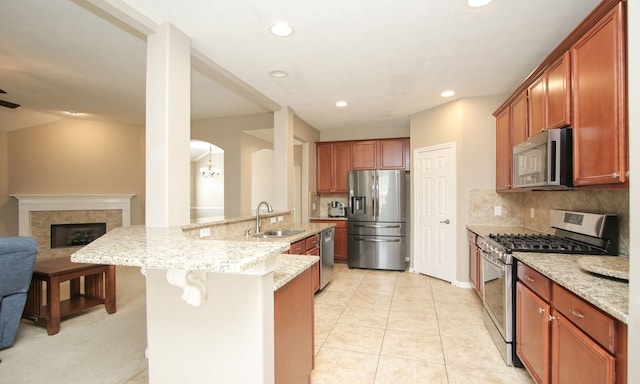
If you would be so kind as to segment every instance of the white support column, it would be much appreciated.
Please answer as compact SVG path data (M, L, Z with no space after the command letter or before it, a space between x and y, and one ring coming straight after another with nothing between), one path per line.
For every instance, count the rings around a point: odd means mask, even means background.
M146 227L167 227L188 224L190 217L190 187L190 162L189 151L190 129L190 77L191 73L190 56L190 38L171 24L164 24L159 26L157 33L148 36L147 44L146 139Z
M274 193L275 199L274 204L274 208L279 211L290 210L293 206L294 176L293 164L294 158L293 154L294 136L294 115L293 110L286 106L280 110L274 112Z

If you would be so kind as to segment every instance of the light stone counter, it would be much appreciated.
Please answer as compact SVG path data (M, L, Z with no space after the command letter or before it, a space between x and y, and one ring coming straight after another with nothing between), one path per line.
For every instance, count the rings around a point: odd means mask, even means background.
M622 280L603 277L583 270L578 264L578 260L588 255L515 252L515 258L533 268L547 277L600 309L611 316L625 323L628 322L629 283ZM489 226L467 225L467 229L483 237L487 237L491 233L542 233L536 230L515 226ZM619 257L617 256L602 256L606 257Z
M285 240L275 241L191 240L186 238L179 227L163 228L148 228L143 226L118 227L71 255L71 260L75 262L132 266L155 269L180 269L209 272L240 273L274 258L289 248L289 242Z
M276 257L276 266L274 272L274 291L275 291L284 286L319 260L319 256L299 255L292 255L284 254Z
M514 257L546 276L550 279L592 304L613 317L628 324L629 283L621 280L603 277L584 271L578 264L578 260L587 255L554 254L540 253L525 253L515 252ZM618 256L602 256L606 257L620 257Z

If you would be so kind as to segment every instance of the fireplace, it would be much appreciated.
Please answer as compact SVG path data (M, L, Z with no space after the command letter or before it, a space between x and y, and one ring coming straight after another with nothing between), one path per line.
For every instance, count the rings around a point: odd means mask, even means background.
M64 256L68 256L80 247L112 229L117 227L130 225L130 200L135 195L11 195L19 201L19 235L35 237L39 247L38 260Z
M100 223L82 223L60 224L51 224L50 228L51 236L50 248L53 249L59 248L80 247L88 244L106 233L106 222Z

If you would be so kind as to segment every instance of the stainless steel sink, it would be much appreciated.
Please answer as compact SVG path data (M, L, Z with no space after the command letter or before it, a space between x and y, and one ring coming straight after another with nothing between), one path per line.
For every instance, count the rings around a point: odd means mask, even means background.
M277 230L270 230L260 233L253 235L254 237L269 238L279 238L293 236L301 233L305 231L303 230L287 229L281 229Z

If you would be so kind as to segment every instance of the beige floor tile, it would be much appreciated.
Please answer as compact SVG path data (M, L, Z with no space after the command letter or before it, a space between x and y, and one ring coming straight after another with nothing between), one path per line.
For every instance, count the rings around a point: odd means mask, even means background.
M413 312L390 311L387 325L387 329L397 331L413 332L418 333L434 335L439 335L439 327L438 320L436 316Z
M339 349L357 352L380 354L383 339L385 331L384 329L350 325L337 324L326 339L324 345L329 348Z
M388 311L390 308L392 300L392 295L371 293L366 291L359 291L354 294L352 298L351 303L356 304L363 307L368 307L373 309L386 310Z
M432 298L429 296L422 297L418 296L412 296L394 295L390 308L392 311L411 312L435 316L436 314L436 309Z
M449 384L487 383L496 384L533 384L533 381L527 376L522 376L512 368L510 372L490 370L453 366L446 366L449 382Z
M444 360L442 347L439 335L429 335L413 332L394 331L389 329L385 332L381 355L388 356L411 359L438 364L444 364Z
M453 366L505 373L509 373L511 368L506 365L496 346L492 342L488 342L484 338L480 339L464 338L441 336L445 360L447 367Z
M492 341L491 337L480 315L470 316L466 314L462 314L462 316L438 316L439 329L441 336L476 339L480 340L488 344L493 342Z
M338 290L327 290L320 293L321 294L316 295L315 300L316 303L332 305L339 305L345 307L349 302L353 296L353 292L346 292Z
M384 329L387 325L387 321L389 316L389 310L379 310L359 305L353 302L344 310L344 312L338 321L338 324L345 325L361 326Z
M447 384L447 373L444 365L387 356L380 356L380 358L375 378L375 384L426 384Z
M371 354L328 348L323 348L316 357L316 363L315 368L311 374L311 384L336 384L340 383L351 384L369 384L373 383L379 358L378 354Z

